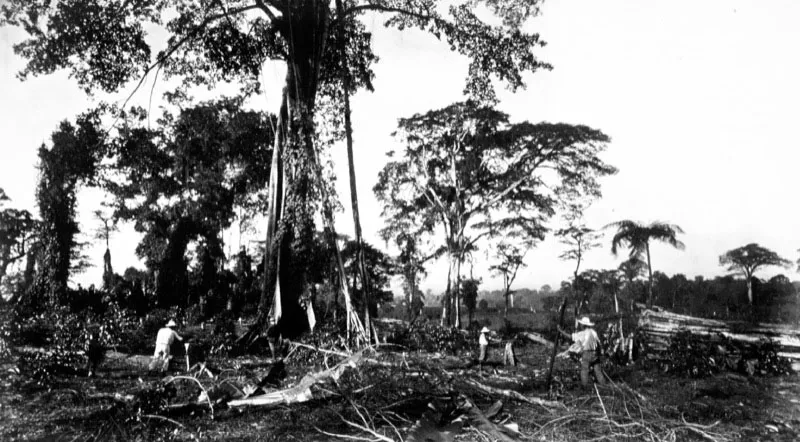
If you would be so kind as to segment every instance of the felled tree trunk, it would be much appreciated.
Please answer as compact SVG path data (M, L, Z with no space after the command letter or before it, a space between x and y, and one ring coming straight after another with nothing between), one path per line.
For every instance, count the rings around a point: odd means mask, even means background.
M750 345L759 343L764 339L769 339L775 342L779 347L779 355L791 359L794 365L800 364L800 329L794 328L780 324L756 324L738 321L725 321L701 318L677 314L664 311L644 310L640 315L638 326L644 340L650 350L656 353L665 351L669 346L671 340L678 332L685 330L690 332L698 338L712 342L719 341L722 336L736 342Z

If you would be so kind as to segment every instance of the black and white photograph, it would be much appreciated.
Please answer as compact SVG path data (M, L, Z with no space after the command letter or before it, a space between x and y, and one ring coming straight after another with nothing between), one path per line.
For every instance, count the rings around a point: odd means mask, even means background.
M795 175L800 167L800 2L789 0L604 0L0 0L0 441L358 441L371 442L684 441L800 441L800 228Z

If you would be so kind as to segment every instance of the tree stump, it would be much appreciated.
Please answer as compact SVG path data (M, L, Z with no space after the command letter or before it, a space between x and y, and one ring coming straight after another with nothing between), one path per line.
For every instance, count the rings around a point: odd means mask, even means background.
M505 344L504 356L503 358L504 362L504 365L516 366L516 360L512 341Z

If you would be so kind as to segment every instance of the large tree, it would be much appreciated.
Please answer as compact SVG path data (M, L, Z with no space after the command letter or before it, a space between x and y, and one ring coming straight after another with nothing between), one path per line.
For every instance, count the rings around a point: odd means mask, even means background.
M223 99L185 108L175 115L165 112L155 127L148 128L144 121L130 122L112 139L113 171L108 177L106 188L114 197L115 217L133 222L135 229L144 235L136 251L156 275L156 294L159 305L168 306L197 301L207 290L213 276L208 272L215 267L206 263L204 290L187 299L189 283L186 254L190 242L198 240L205 258L216 262L219 269L223 257L222 231L232 224L236 207L248 208L253 194L263 189L268 178L273 133L274 117L259 112L242 110L240 99Z
M684 231L677 225L660 222L654 222L648 225L629 220L622 220L605 226L609 228L616 228L617 232L612 239L611 246L612 253L616 256L619 248L624 247L630 250L629 258L645 256L648 270L648 298L647 305L652 307L653 299L653 277L651 261L650 242L655 241L663 242L682 250L686 246L676 237Z
M756 243L752 243L741 247L727 251L727 252L719 257L719 263L723 266L728 266L728 271L733 271L741 273L745 278L747 286L747 293L749 305L753 304L752 278L757 270L764 267L773 266L788 267L792 262L780 256L775 252Z
M617 170L598 158L610 139L598 130L583 126L544 123L534 124L526 122L511 124L507 115L490 107L465 102L400 120L397 136L405 146L400 152L390 152L390 160L379 174L379 181L374 189L383 206L383 216L388 224L412 225L412 231L433 235L438 228L443 233L438 243L446 252L450 263L446 299L451 299L451 289L458 289L462 261L481 239L490 235L500 235L525 241L543 239L546 229L543 223L553 215L560 199L600 195L599 177L613 173ZM451 303L457 308L459 304L456 290ZM453 314L457 327L459 315L457 309ZM447 307L450 302L445 302L444 318L448 317Z
M386 26L400 29L417 28L447 41L451 48L470 59L465 92L476 99L494 101L493 77L505 82L512 90L523 86L523 73L549 67L538 60L533 51L543 43L537 35L520 30L526 19L537 14L539 1L506 0L456 1L446 9L434 0L344 0L338 9L328 0L159 0L91 2L72 0L40 1L10 0L2 6L2 24L22 27L31 37L15 47L16 52L29 60L22 76L51 73L64 68L87 90L115 91L131 80L152 72L184 77L189 83L212 85L220 80L240 81L249 92L258 92L261 69L267 59L284 61L287 67L275 147L267 231L267 262L276 262L277 272L266 272L259 327L265 323L270 305L280 306L280 286L291 297L297 298L306 282L283 274L281 268L305 269L310 258L306 250L295 251L292 246L308 242L313 233L313 202L322 201L323 219L335 242L333 215L326 191L320 191L322 178L314 119L319 94L330 94L342 80L340 66L346 65L351 92L361 87L371 87L371 63L376 59L370 48L371 34L358 18L367 13L386 15ZM152 43L146 39L145 29L151 24L165 27L169 36L166 49L152 57ZM479 9L495 16L485 20Z
M97 113L90 112L79 116L74 124L68 121L63 121L51 136L52 146L43 145L39 150L39 181L36 191L36 198L41 220L40 238L41 246L41 260L36 278L36 296L45 296L52 302L64 302L72 261L77 250L76 235L80 232L78 222L75 218L77 201L76 193L80 184L95 184L99 162L105 153L104 134L100 129Z

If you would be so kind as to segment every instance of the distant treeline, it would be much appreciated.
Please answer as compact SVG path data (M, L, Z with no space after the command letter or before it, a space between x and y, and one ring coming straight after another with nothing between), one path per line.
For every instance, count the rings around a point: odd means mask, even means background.
M669 276L661 272L653 272L653 287L654 305L679 313L709 318L758 320L768 322L800 323L800 281L792 281L782 274L768 279L752 278L753 296L753 307L748 304L746 280L732 276L721 276L709 279L699 276L689 280L683 273ZM548 285L540 289L521 288L514 290L513 308L540 311L557 311L563 296L568 296L570 309L581 299L587 299L582 312L598 315L610 315L615 313L614 290L622 313L631 311L635 303L647 303L647 280L638 279L623 283L617 287L600 284L580 287L577 293L571 282L564 281L559 289L553 290ZM505 303L503 290L484 291L478 293L478 310L491 309L503 310ZM435 305L436 296L428 300L428 305Z
M513 295L513 302L509 306L515 308L541 310L544 306L543 300L548 297L553 296L554 292L548 287L543 290L524 288L514 290ZM486 301L485 308L496 309L503 309L505 304L504 290L494 290L492 291L480 291L478 297L478 307L481 308L481 301Z
M745 280L729 275L706 279L700 275L688 280L684 274L677 274L670 277L660 272L653 272L653 287L654 305L679 313L708 318L757 320L764 322L789 322L794 323L800 320L800 301L797 296L800 291L800 281L792 281L783 275L778 275L767 280L752 277L753 295L753 306L749 305L747 297L747 285ZM619 288L618 295L621 311L630 311L634 303L645 303L647 298L647 282L643 280L636 280L626 283ZM588 295L588 302L585 311L593 313L606 314L615 311L613 296L601 287L594 287ZM554 310L558 308L560 295L571 294L571 287L565 282L557 294L543 299L545 309Z

